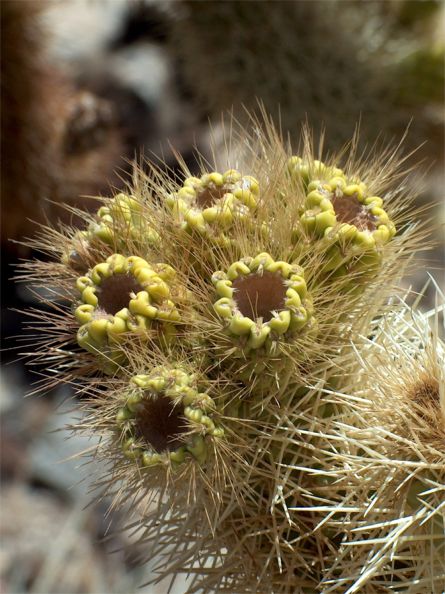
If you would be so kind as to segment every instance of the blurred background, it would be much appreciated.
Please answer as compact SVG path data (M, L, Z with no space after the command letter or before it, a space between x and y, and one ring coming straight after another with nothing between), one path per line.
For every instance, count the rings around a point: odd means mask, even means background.
M0 593L95 594L167 593L169 582L137 589L153 578L151 565L138 566L135 538L117 531L121 517L114 513L112 525L106 499L87 507L98 470L75 455L96 445L65 428L78 416L68 387L26 398L39 378L39 369L28 369L20 355L20 340L24 319L18 311L37 305L29 287L9 281L18 262L38 256L25 240L37 232L37 223L77 222L59 205L66 203L94 209L93 196L104 196L124 187L131 175L131 160L145 158L166 163L173 173L178 170L173 148L181 153L192 173L197 171L194 147L210 158L209 118L213 123L213 135L217 138L222 114L231 109L240 122L247 120L245 109L258 110L258 99L297 146L301 125L307 119L316 135L325 127L325 150L338 151L350 139L360 120L360 147L371 147L376 140L398 142L409 129L403 145L413 172L409 182L419 187L418 205L425 220L430 218L433 249L422 256L407 282L420 292L429 272L441 283L444 269L444 74L445 4L437 0L326 1L54 0L5 0L1 1L1 185L2 249L1 272L2 363L0 381L1 460ZM172 594L185 592L186 582L179 580L172 585Z

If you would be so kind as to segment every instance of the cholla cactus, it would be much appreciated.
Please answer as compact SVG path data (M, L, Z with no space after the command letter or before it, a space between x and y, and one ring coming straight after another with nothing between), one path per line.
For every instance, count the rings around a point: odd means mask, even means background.
M402 592L408 587L417 592L441 592L445 584L445 463L443 447L445 435L445 403L444 346L439 325L445 309L444 295L438 289L436 307L428 313L423 313L403 302L374 326L372 340L366 339L361 352L356 354L355 368L350 395L336 394L337 399L357 409L356 428L349 430L350 445L357 444L356 470L368 484L369 491L365 517L346 548L336 559L326 578L327 592L336 591L334 584L342 583L347 592L361 592L368 578L363 572L362 557L367 555L369 560L368 572L377 588L391 587L393 591ZM347 570L344 555L348 556Z
M394 170L397 157L393 151L383 151L380 160L316 159L306 131L298 157L266 120L266 133L254 125L253 133L230 128L239 141L238 156L228 155L224 175L203 169L199 178L184 170L184 182L171 181L162 171L137 172L131 196L105 199L95 224L85 215L85 228L78 236L69 229L44 229L34 244L54 256L55 263L35 262L25 264L23 279L53 286L58 299L35 357L51 362L52 380L76 382L83 395L84 417L77 428L101 436L96 456L103 461L105 490L113 497L113 505L133 501L149 556L159 558L159 574L193 573L189 591L287 593L401 591L407 585L425 584L425 592L440 586L439 568L444 539L438 530L440 481L444 458L437 444L443 433L432 419L443 403L440 372L438 337L434 343L434 364L416 356L422 345L410 331L404 332L400 305L389 297L415 249L426 243L423 230L413 222L407 185L394 189L401 175ZM393 331L404 339L391 352ZM413 554L415 568L406 568L406 554ZM416 426L413 422L414 406L422 409ZM435 404L426 414L425 393ZM387 412L392 397L398 414ZM62 257L74 249L77 257ZM425 564L429 554L434 571ZM426 319L417 313L422 329Z
M422 47L414 51L401 62L399 69L398 90L400 101L410 104L417 102L421 103L428 102L442 106L445 98L445 76L444 72L445 56L445 48L443 43L426 47Z

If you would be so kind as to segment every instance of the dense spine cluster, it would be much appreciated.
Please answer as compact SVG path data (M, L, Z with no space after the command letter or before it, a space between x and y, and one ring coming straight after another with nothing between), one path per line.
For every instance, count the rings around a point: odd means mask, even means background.
M307 133L298 157L266 122L266 130L238 131L240 159L228 154L225 174L203 169L199 178L184 170L184 181L173 181L160 170L136 174L131 194L105 198L95 217L83 215L84 229L44 230L39 239L42 251L54 255L54 262L26 263L23 278L42 283L45 269L58 298L35 356L49 361L59 380L78 383L84 416L78 428L102 436L96 456L104 462L104 481L115 505L133 500L150 558L157 557L159 574L192 573L189 591L285 593L330 592L402 592L407 583L425 583L424 593L439 587L443 544L440 497L443 465L442 425L435 420L439 410L444 417L443 375L438 361L444 352L437 335L432 348L425 347L402 314L403 306L388 299L410 255L424 238L410 216L406 187L394 184L399 174L386 165L397 160L393 152L384 152L378 161L316 161ZM391 342L392 331L402 335L403 341ZM427 569L426 559L433 559L433 570ZM407 538L398 536L402 524ZM427 323L419 313L417 324ZM415 354L423 349L425 361Z

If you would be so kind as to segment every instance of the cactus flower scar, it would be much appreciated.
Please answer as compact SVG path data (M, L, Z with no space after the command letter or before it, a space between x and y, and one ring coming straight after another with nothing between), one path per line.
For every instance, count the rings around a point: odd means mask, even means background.
M132 387L125 404L117 413L117 423L123 430L123 442L122 446L125 456L139 461L141 465L147 467L163 463L182 463L188 454L200 463L204 463L207 455L206 436L222 437L224 433L222 427L217 427L212 419L215 405L210 395L197 391L195 377L178 368L168 369L156 369L149 375L136 375L131 380Z
M230 241L227 230L236 223L245 220L256 207L259 194L259 188L257 180L250 176L242 176L237 170L231 169L222 174L217 172L206 174L200 178L192 177L186 179L182 188L167 198L167 204L186 232L196 232L222 245L226 245Z
M352 270L369 271L378 264L381 258L381 248L394 237L396 230L395 226L384 209L382 198L368 193L366 184L358 180L348 180L342 169L329 167L319 161L311 169L300 157L292 157L287 165L294 180L300 177L305 189L305 197L300 218L300 225L295 231L296 243L302 232L316 239L323 239L326 245L327 253L324 267L325 271L334 271L338 274L346 274Z
M166 328L180 321L180 315L171 297L169 283L175 276L174 270L167 265L161 264L152 266L140 257L133 256L126 258L119 254L114 254L102 263L98 263L88 275L78 278L76 284L80 294L81 304L75 309L75 317L80 326L77 335L77 339L80 346L94 353L100 354L101 350L106 349L123 341L127 333L136 333L139 337L148 338L150 329L156 324Z
M87 228L76 232L67 249L62 255L62 261L65 265L72 266L74 270L84 271L89 267L85 261L90 259L85 253L98 243L103 242L117 251L128 251L128 248L133 249L139 245L141 241L148 245L156 245L159 240L159 236L153 225L144 218L142 204L135 197L120 193L99 208L93 220L89 222Z
M246 351L263 347L271 351L276 341L289 339L310 323L312 310L302 268L283 261L274 261L268 253L260 253L255 258L247 257L232 264L226 272L215 272L212 277L219 299L214 303L214 310L224 324L230 336L235 337Z
M146 222L143 216L141 203L131 196L120 193L107 205L103 205L97 212L97 221L93 221L89 226L88 233L92 238L96 238L116 248L119 248L126 244L140 240L142 235L145 241L154 244L158 241L159 236L156 230Z

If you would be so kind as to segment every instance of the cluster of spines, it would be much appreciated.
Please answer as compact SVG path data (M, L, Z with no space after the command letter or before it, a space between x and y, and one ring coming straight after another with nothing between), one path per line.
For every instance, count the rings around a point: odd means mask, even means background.
M373 326L371 336L354 356L355 381L350 381L349 392L337 393L336 398L355 410L353 427L349 429L351 451L356 450L354 465L357 473L363 476L367 499L362 516L349 541L337 556L326 576L326 592L335 592L340 584L350 592L366 591L367 581L361 565L364 555L371 560L368 570L374 584L382 588L389 587L396 592L403 592L408 584L417 592L426 593L440 591L445 587L445 463L443 449L445 434L445 376L443 366L445 346L440 336L439 322L445 307L444 295L437 292L438 302L432 311L424 313L402 302L396 310L388 313Z

